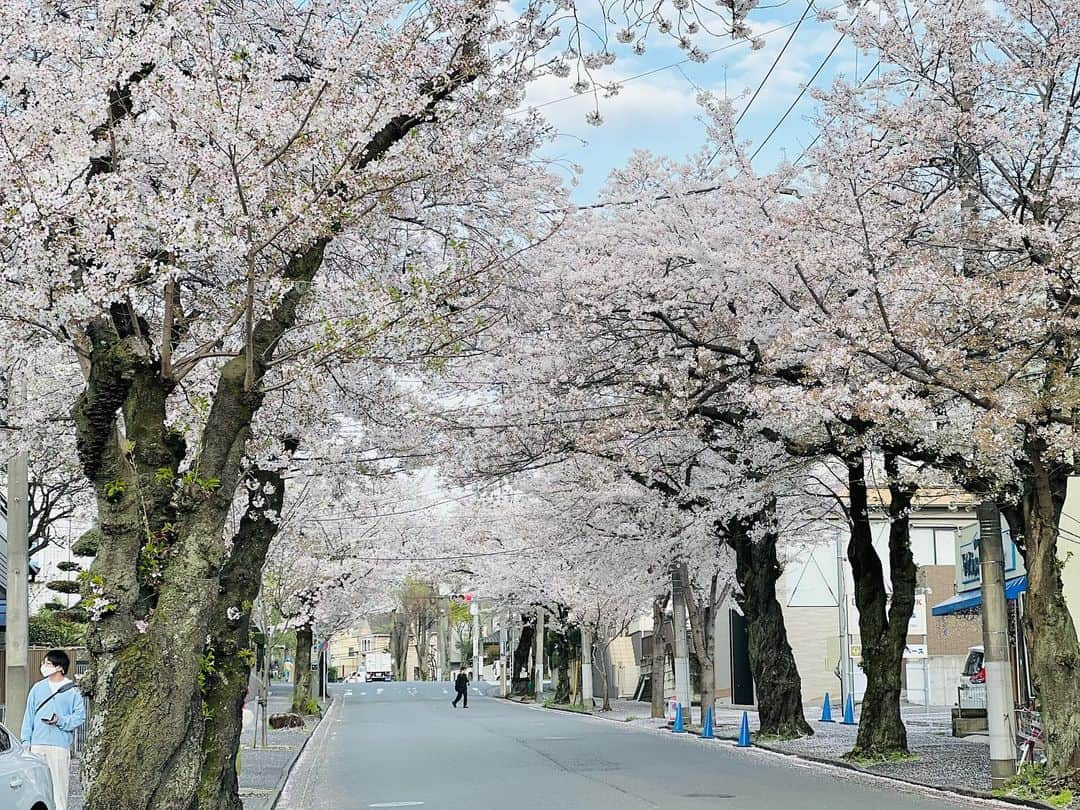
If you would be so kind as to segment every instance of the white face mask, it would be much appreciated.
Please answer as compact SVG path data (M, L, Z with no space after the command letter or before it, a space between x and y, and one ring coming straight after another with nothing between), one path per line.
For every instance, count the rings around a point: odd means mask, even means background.
M40 672L43 678L47 678L59 670L55 667L51 666L47 663L43 663L40 668Z

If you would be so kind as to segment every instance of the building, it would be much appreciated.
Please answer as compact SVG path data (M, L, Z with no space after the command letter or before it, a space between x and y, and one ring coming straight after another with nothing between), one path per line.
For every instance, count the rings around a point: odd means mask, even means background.
M390 632L391 620L389 614L373 614L359 620L356 624L332 635L329 644L329 666L335 668L339 678L344 678L357 672L364 673L367 669L365 659L368 654L377 652L385 653L390 651ZM411 681L420 679L419 660L414 642L410 640L406 664L406 680ZM436 642L434 632L431 637L432 650ZM429 661L434 657L429 653Z
M928 698L932 705L951 704L954 689L971 645L981 644L981 624L962 614L930 618L928 605L953 597L959 531L975 523L974 501L968 496L942 492L917 497L910 519L912 552L919 571L915 610L909 628L907 663L903 675L909 699L922 703ZM845 553L849 535L846 525L836 525L831 541L793 547L776 591L783 608L788 636L801 676L805 703L820 703L826 691L835 697L840 691L839 666L844 649L841 644L839 599L842 593L847 607L848 637L845 650L853 662L855 698L861 697L865 683L859 663L858 611L854 599L854 584ZM888 519L884 512L872 517L873 542L883 565L886 590L889 586ZM731 672L731 652L723 668Z

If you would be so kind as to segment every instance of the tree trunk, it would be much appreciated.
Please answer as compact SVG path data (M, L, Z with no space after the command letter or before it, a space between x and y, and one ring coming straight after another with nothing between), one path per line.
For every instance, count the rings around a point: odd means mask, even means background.
M603 693L601 711L606 712L612 711L610 700L609 669L609 660L608 649L610 644L610 640L605 640L596 650L599 654L597 657L598 661L594 660L594 673L596 670L597 663L599 663L600 679L602 683L602 689Z
M696 593L690 579L687 568L682 565L682 581L685 585L693 651L698 661L700 674L700 702L702 719L706 710L711 707L715 712L715 612L719 595L717 590L720 573L716 571L711 574L708 591L701 593Z
M408 618L401 610L394 610L391 615L390 649L392 661L393 676L396 681L407 681L407 658L410 634Z
M74 410L81 462L97 494L101 543L87 582L84 602L99 618L89 627L88 642L92 665L82 684L93 701L84 764L87 810L188 807L195 799L202 759L204 705L199 686L207 663L203 655L226 551L222 531L236 486L251 418L258 398L241 394L235 361L225 364L203 438L199 475L180 478L177 472L185 453L184 441L166 427L166 402L172 386L161 379L127 314L114 313L114 323L97 322L90 328L93 343L90 376ZM116 411L122 411L126 435L120 436ZM146 738L148 718L153 718L154 737Z
M328 235L288 258L281 274L289 288L277 298L272 311L253 324L244 350L222 366L210 410L200 436L198 457L183 478L177 474L187 455L183 436L169 427L167 402L176 382L160 375L162 365L148 337L153 332L130 301L116 302L87 325L88 380L73 410L80 462L96 493L101 542L85 586L83 603L95 618L86 638L92 666L80 683L92 703L83 773L87 788L84 810L189 810L196 802L200 778L205 709L199 686L208 662L203 655L219 591L219 577L227 557L223 530L240 477L250 425L263 400L257 388L283 335L296 324L300 305L322 263ZM478 75L467 58L464 65L452 65L417 114L395 116L385 123L359 152L353 170L362 171L420 126L434 120L435 108Z
M555 687L554 702L561 705L570 704L570 677L569 668L575 645L572 636L572 629L567 625L569 610L560 604L553 613L551 625L546 635L546 652L551 667L555 675Z
M760 538L753 537L751 530L756 522L772 521L772 506L763 513L748 521L737 521L728 526L727 541L736 553L736 574L741 590L738 600L748 624L751 668L755 683L761 734L783 738L811 736L814 732L805 719L801 693L801 680L787 635L782 607L776 596L776 584L782 572L776 553L778 535L771 525L767 525Z
M84 760L87 810L189 808L196 800L202 762L205 707L200 689L209 663L204 653L227 551L223 530L239 480L252 420L263 397L245 387L246 358L239 356L223 364L202 434L197 466L181 477L178 473L187 451L183 437L169 428L167 403L175 383L160 376L160 366L146 338L150 327L125 304L114 304L108 313L87 325L90 357L88 380L73 409L80 462L96 493L101 541L85 587L84 604L95 616L87 637L92 666L81 684L93 703ZM272 314L256 323L251 344L260 376L281 334L295 323L297 308L321 262L325 241L289 261L284 277L296 284L280 298ZM147 718L152 718L154 735L146 738Z
M284 496L285 482L279 472L255 470L251 477L253 486L248 491L248 505L233 540L231 554L221 574L221 592L215 612L207 654L214 664L203 685L204 702L207 708L203 742L203 755L197 809L202 810L242 810L243 806L239 794L236 759L241 737L243 706L247 692L254 655L250 641L251 610L261 586L261 573L269 546L276 533ZM286 443L290 452L295 451L296 442Z
M421 609L416 621L416 647L420 680L425 682L430 680L430 618L425 607Z
M511 678L512 694L525 696L529 692L528 687L531 669L529 665L534 645L535 629L535 616L522 615L522 628L513 654Z
M851 535L848 550L855 586L855 599L859 614L860 641L867 685L862 704L856 743L849 755L862 758L877 758L907 752L907 737L900 711L901 671L908 627L913 610L917 569L911 552L908 513L917 488L900 481L897 456L885 452L885 466L889 481L889 546L892 592L891 603L887 603L883 570L879 556L873 547L864 460L861 453L845 460L848 467Z
M306 623L296 631L296 646L294 658L294 670L292 704L292 711L299 714L304 715L313 713L312 708L313 700L310 694L312 683L311 656L311 649L313 642L313 629L311 623Z
M666 646L664 628L666 617L666 608L670 595L666 594L653 600L653 621L651 666L651 718L664 718L666 713L665 699L666 653Z
M1025 447L1028 465L1022 500L1024 535L1022 539L1028 579L1024 618L1026 635L1030 642L1032 673L1046 736L1047 763L1050 770L1060 774L1080 767L1080 647L1071 614L1064 600L1057 546L1059 524L1068 482L1069 468L1049 461L1045 446L1040 439L1029 437Z

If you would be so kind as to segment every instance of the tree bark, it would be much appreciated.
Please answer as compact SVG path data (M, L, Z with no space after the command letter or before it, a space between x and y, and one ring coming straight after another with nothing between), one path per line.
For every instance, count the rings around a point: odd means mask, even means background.
M666 710L665 704L666 644L664 630L666 619L666 608L670 595L666 594L653 600L653 621L651 666L651 718L665 718Z
M220 593L211 629L212 641L206 652L213 664L202 687L207 709L203 741L203 756L197 810L242 810L238 784L236 758L240 743L243 709L254 659L250 635L252 606L260 590L262 570L270 543L276 534L285 491L285 479L276 471L255 470L251 476L252 484L248 491L248 504L233 540L231 554L222 572ZM296 450L296 442L286 443L290 452Z
M296 632L296 645L294 657L294 670L292 704L292 711L302 715L311 714L313 701L310 693L312 682L311 657L311 649L313 642L313 629L311 623L305 623Z
M393 676L396 681L407 681L407 658L410 633L408 617L400 610L394 610L391 615L390 649L392 661Z
M718 587L719 571L714 571L711 575L707 591L696 594L685 563L682 567L682 581L686 590L688 614L690 623L693 651L698 661L700 672L700 702L702 719L706 710L711 707L715 712L715 614L718 598Z
M892 592L891 602L887 604L883 570L879 556L873 547L864 459L861 453L847 458L849 485L849 518L851 534L848 550L855 586L855 599L858 610L863 666L867 679L856 743L849 755L862 758L879 758L908 751L906 732L900 713L901 671L908 627L913 610L917 569L911 552L908 513L917 488L900 480L897 456L886 451L885 466L889 481L889 546Z
M1073 619L1064 598L1057 544L1060 520L1067 489L1070 466L1052 462L1042 439L1029 435L1025 448L1027 464L1021 502L1024 533L1022 540L1028 579L1028 589L1025 599L1025 630L1030 644L1032 672L1046 737L1047 765L1052 772L1060 774L1080 768L1080 647Z
M535 617L527 614L522 615L522 628L513 654L511 679L512 685L512 695L528 695L528 686L530 679L530 662L534 645L535 629Z
M558 704L570 704L570 662L574 654L574 645L572 637L572 628L568 626L568 609L560 604L553 613L552 621L545 638L548 660L556 676L554 702Z
M612 711L612 707L610 701L610 691L609 674L610 658L608 652L611 641L604 635L604 640L596 650L599 654L594 661L594 673L598 664L599 665L600 677L603 693L601 711L606 712Z
M776 584L782 572L776 553L778 535L771 525L772 507L753 519L732 522L726 529L726 540L736 553L736 574L741 592L737 598L748 624L751 668L755 683L761 734L783 738L811 736L814 732L805 719L801 693L801 679L788 638L782 607L776 596ZM761 529L759 538L754 536L754 523Z
M87 787L85 810L189 810L196 801L201 772L205 706L199 685L204 679L205 649L227 552L223 530L240 476L251 423L263 400L256 388L284 333L295 325L299 307L319 269L329 237L321 237L287 261L282 277L291 287L280 296L272 312L254 324L243 352L223 365L199 446L199 455L183 478L177 474L187 454L182 437L169 428L166 404L175 382L161 375L162 366L147 338L152 332L130 302L116 302L86 327L90 354L87 382L73 410L81 468L95 490L101 534L97 558L89 571L83 603L95 617L86 638L92 665L80 684L93 703L82 770ZM476 52L470 33L463 44L461 61L434 85L423 88L429 100L417 114L401 114L386 122L359 153L354 168L360 171L433 117L437 106L478 75L468 55ZM91 173L112 171L111 163L91 160ZM150 72L148 67L131 78L134 84Z

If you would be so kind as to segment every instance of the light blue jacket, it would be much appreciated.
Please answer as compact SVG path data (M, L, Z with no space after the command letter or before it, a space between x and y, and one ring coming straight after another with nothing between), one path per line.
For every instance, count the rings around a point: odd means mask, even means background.
M21 732L21 738L24 745L40 745L70 748L73 742L74 732L87 720L83 696L78 688L72 688L44 702L53 692L47 679L41 679L30 689ZM44 720L49 719L53 714L57 715L59 722L55 725L46 724Z

